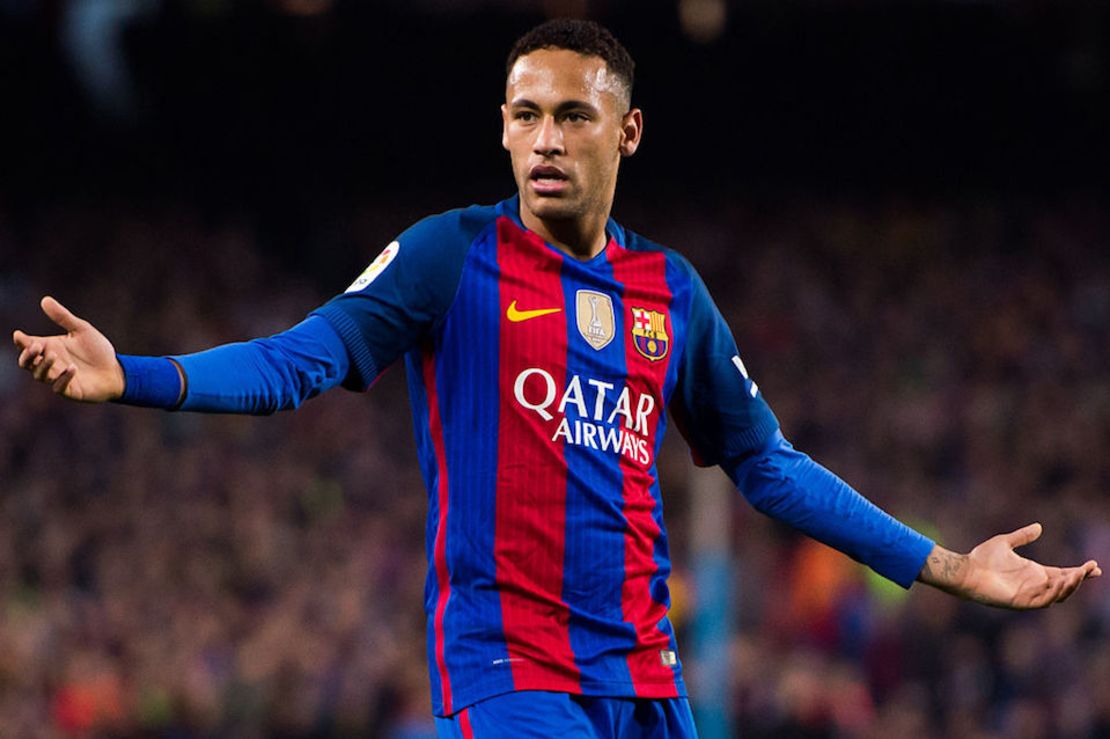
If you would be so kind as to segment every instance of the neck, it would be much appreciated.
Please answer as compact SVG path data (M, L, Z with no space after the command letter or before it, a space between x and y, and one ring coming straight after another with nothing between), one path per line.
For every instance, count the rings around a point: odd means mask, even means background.
M521 206L520 215L524 226L541 236L544 240L572 257L581 260L589 260L601 252L605 247L608 240L605 228L609 215L608 211L580 218L554 219L543 219L536 216Z

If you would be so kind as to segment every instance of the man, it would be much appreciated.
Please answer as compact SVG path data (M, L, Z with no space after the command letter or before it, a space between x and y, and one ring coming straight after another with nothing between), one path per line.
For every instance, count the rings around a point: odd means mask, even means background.
M67 334L44 338L15 331L20 365L64 397L188 410L264 413L291 407L337 384L364 390L395 360L405 355L419 455L429 494L427 611L430 677L438 731L444 736L695 736L668 611L669 562L655 462L669 405L699 463L720 465L755 507L847 553L907 588L916 579L988 605L1039 608L1065 599L1087 578L1102 574L1094 560L1071 568L1044 567L1012 551L1040 536L1039 523L990 539L963 556L947 550L886 515L786 441L698 275L682 257L625 229L610 218L620 160L635 153L643 131L642 112L631 106L633 62L622 46L600 25L577 21L551 21L522 36L509 56L502 144L509 151L518 194L494 207L469 207L425 219L398 236L345 292L281 335L174 358L119 356L104 336L49 297L41 307Z

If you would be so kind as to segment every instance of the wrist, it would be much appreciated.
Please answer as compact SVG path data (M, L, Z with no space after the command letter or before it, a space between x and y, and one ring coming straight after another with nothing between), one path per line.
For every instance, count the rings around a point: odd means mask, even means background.
M177 365L171 360L165 357L122 355L116 357L123 381L122 390L114 402L133 406L162 408L167 410L176 408L182 399L183 381Z
M114 386L109 393L108 401L113 402L119 402L125 392L127 383L125 371L117 356L113 374L114 382Z
M934 545L933 550L929 553L918 577L920 581L951 593L966 597L969 590L968 581L970 574L971 565L969 556L950 551L938 545Z

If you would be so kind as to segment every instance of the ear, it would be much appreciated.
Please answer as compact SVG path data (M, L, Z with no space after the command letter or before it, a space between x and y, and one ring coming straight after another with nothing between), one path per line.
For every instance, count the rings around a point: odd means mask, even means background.
M508 136L509 114L508 106L503 103L500 107L502 119L502 141L501 139L502 146L505 150L509 151Z
M635 153L639 145L643 130L643 124L642 111L637 108L633 108L623 116L621 124L621 137L619 145L620 156L628 157Z

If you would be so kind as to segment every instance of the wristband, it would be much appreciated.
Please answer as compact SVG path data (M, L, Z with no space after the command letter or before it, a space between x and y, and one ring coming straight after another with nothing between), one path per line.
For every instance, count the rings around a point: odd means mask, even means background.
M122 395L116 402L133 406L161 408L171 410L177 407L182 396L182 379L176 364L167 357L155 357L117 354L117 359L122 367L125 379L125 387Z

